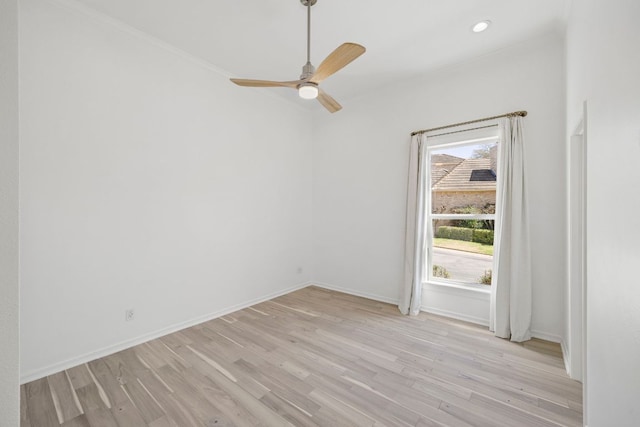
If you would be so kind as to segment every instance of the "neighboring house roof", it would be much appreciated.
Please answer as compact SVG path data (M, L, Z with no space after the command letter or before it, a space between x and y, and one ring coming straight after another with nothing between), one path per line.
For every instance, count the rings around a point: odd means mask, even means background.
M433 191L495 191L496 187L496 175L491 169L491 159L487 158L479 159L464 159L451 170L438 179L433 186ZM433 172L440 171L434 164L433 167Z
M431 157L432 164L447 163L451 163L458 164L465 160L466 159L446 154L433 154Z
M457 166L466 159L446 154L435 154L431 156L431 170L432 186L439 182L442 178L451 172Z

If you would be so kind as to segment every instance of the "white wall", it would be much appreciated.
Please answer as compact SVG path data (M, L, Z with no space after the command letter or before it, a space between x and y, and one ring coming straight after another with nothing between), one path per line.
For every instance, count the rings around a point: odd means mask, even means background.
M18 116L19 97L18 84L18 2L14 0L0 1L0 426L18 426L19 419L19 295L18 184L19 129Z
M311 209L311 129L307 111L257 89L237 88L220 73L134 31L46 0L23 0L21 22L21 178L22 380L32 379L154 335L308 282L311 275L310 249ZM124 322L124 314L127 308L135 308L135 321Z
M637 164L640 157L640 42L640 3L636 0L616 0L605 2L594 0L573 1L567 36L567 105L568 129L573 131L581 114L583 101L587 101L587 359L586 394L587 423L589 427L612 426L636 426L640 417L640 284L638 269L640 257L640 232L637 226L640 209L640 169Z
M533 329L538 335L558 340L563 332L563 309L565 270L565 119L564 49L562 37L553 35L365 94L344 104L345 108L337 115L329 116L319 111L315 116L313 167L314 244L315 280L333 287L386 300L397 300L403 273L404 228L409 136L411 131L523 109L528 110L529 116L525 119L531 214L534 291Z

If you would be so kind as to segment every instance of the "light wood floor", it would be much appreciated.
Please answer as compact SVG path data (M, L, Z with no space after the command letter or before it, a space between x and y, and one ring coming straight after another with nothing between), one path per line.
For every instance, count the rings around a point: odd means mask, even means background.
M566 377L559 345L537 340L521 345L493 337L485 328L424 313L417 317L402 317L395 306L317 288L310 287L27 384L22 386L22 426L182 426L383 426L582 426L581 385Z

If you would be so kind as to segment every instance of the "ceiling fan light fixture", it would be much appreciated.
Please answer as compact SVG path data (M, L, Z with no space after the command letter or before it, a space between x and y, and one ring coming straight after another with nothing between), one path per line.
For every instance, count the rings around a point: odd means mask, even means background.
M298 93L301 98L306 99L314 99L318 97L319 91L317 85L309 82L299 85L298 89Z
M472 31L475 33L479 33L484 31L487 30L491 23L492 22L488 20L484 20L477 23L472 27Z
M300 0L307 10L307 60L304 66L299 80L293 81L279 81L244 79L230 78L232 82L240 86L251 87L284 87L297 90L300 97L304 99L316 99L330 114L339 111L342 107L339 103L324 91L320 91L319 84L349 64L363 54L367 50L362 46L356 43L347 42L342 44L332 52L322 61L317 69L312 64L310 60L311 44L311 8L318 0Z

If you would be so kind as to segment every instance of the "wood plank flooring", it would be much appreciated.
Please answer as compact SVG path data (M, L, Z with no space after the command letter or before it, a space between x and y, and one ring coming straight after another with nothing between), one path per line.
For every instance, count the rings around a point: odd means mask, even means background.
M22 426L148 426L153 427L228 426L582 426L582 385L566 377L559 345L538 340L519 345L495 337L484 328L424 313L416 317L401 316L395 306L313 287L309 287L21 386Z

